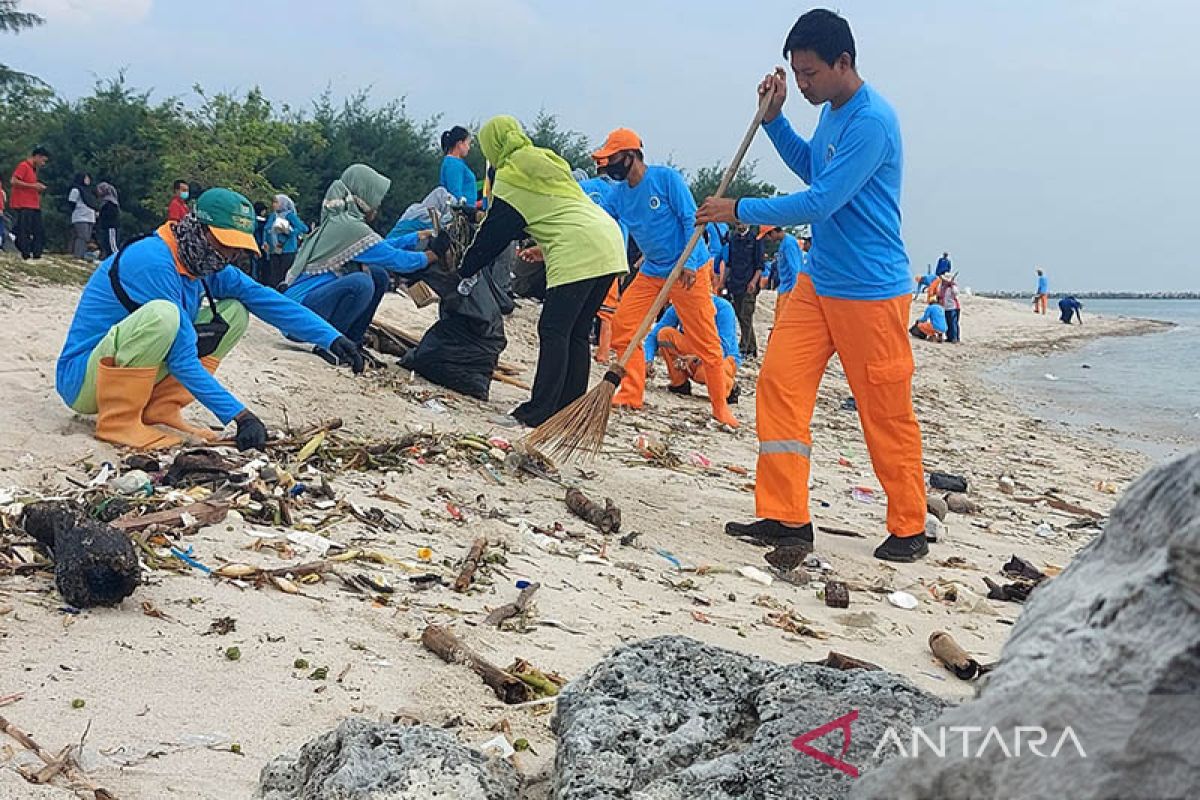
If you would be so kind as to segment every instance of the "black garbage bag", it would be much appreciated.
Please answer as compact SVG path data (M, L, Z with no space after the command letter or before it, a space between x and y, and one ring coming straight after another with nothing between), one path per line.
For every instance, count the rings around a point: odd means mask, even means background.
M457 392L483 400L488 400L492 375L507 344L501 310L501 293L490 270L482 271L470 294L464 297L457 292L459 280L457 272L438 267L437 263L411 278L423 281L439 295L439 320L425 333L420 342L401 359L400 365L435 383Z

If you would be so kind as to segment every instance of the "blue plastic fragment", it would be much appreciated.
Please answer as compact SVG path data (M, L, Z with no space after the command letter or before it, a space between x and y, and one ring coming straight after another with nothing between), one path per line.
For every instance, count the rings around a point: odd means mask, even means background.
M657 554L671 563L678 569L682 569L683 567L682 562L674 555L668 551L663 549L657 549Z
M527 588L531 585L531 582L526 580L517 580L515 586L520 590Z
M192 550L191 545L185 551L173 546L170 551L175 557L192 567L200 570L206 574L212 574L212 570L195 559L191 556Z

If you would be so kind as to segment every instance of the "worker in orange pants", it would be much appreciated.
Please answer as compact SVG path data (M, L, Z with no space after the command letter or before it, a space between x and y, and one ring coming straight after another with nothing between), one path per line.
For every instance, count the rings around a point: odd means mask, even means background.
M707 380L701 359L696 353L699 349L694 339L682 324L674 306L669 306L660 320L648 334L643 346L648 376L652 374L655 357L661 353L666 364L669 378L668 392L690 396L692 380L706 386ZM730 387L727 396L727 404L737 404L740 393L735 374L740 365L739 342L739 327L736 313L728 300L714 296L715 322L721 344L726 385Z
M594 354L594 360L598 363L604 365L609 364L612 358L612 319L619 302L619 277L614 277L610 288L603 301L597 316L600 321L600 327L597 347Z
M760 519L750 524L727 522L726 533L779 547L767 560L780 568L813 549L814 535L808 493L812 439L810 425L826 363L837 352L854 396L873 468L887 495L887 537L873 552L877 559L910 563L929 554L920 428L912 404L913 360L908 330L912 294L909 261L901 236L900 203L904 153L897 116L887 101L856 72L857 49L848 22L833 11L816 8L798 17L783 46L796 86L811 105L824 107L810 139L798 134L782 113L789 82L782 66L760 82L757 95L767 103L762 125L785 164L810 188L772 198L707 198L696 213L697 223L732 221L762 225L812 225L813 245L808 273L800 275L775 325L757 385L758 457L756 508Z

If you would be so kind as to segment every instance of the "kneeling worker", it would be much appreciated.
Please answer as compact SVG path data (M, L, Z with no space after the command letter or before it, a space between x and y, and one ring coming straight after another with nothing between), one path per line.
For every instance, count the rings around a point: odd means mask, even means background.
M690 395L692 379L703 385L706 381L698 343L684 331L675 307L671 304L643 342L648 375L652 370L655 357L661 353L667 366L669 381L668 391L677 394ZM724 298L714 297L715 321L723 355L724 377L731 388L727 396L728 404L736 404L740 395L740 389L736 382L736 372L741 363L739 349L739 323L733 306Z
M941 342L946 336L948 329L947 319L945 309L935 300L928 305L923 314L909 330L910 334L916 338Z
M121 445L144 449L171 447L182 439L150 426L160 424L206 439L216 438L211 431L186 424L180 411L196 398L225 424L236 420L238 449L262 448L267 438L264 424L211 375L244 333L251 313L297 339L316 344L349 360L357 373L363 364L354 345L314 313L247 277L234 263L251 258L259 249L254 237L255 213L247 198L228 189L209 189L197 201L195 211L177 222L166 222L155 233L129 243L99 266L84 289L57 365L57 391L70 408L82 414L97 414L96 438Z

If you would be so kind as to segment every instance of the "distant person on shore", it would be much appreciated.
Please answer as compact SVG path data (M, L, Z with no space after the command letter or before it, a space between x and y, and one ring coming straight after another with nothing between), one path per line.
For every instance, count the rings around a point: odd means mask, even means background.
M1036 293L1034 299L1034 309L1035 313L1046 314L1048 302L1048 279L1041 268L1036 269L1037 278Z
M96 220L97 200L92 187L92 176L85 172L76 174L69 190L67 200L70 211L70 231L68 251L77 259L86 259L88 251L88 244L91 239Z
M935 300L926 307L925 312L909 330L910 334L915 338L939 342L943 341L948 331L947 318L945 309Z
M465 160L471 148L472 139L468 130L461 126L454 126L441 134L440 142L444 157L441 165L439 182L450 194L454 202L465 202L466 208L475 209L478 199L477 177Z
M937 263L935 275L939 277L951 272L952 269L950 257L948 252L943 252Z
M1083 324L1081 312L1082 307L1082 303L1073 296L1068 295L1062 298L1058 303L1060 311L1060 321L1065 324L1072 324L1073 318L1077 319L1080 325Z
M922 292L926 292L935 279L932 265L927 264L927 270L925 274L915 277L916 285L914 292L913 299L916 300Z
M5 212L7 200L7 195L4 188L2 180L0 180L0 251L6 251L8 241L7 222L7 218Z
M16 217L15 235L17 247L24 259L41 259L45 243L45 234L40 201L47 186L38 179L38 172L49 160L49 151L39 145L33 149L29 158L21 162L13 172L10 183L12 188L10 206Z
M726 266L718 285L725 290L736 313L740 328L740 346L742 359L756 359L758 355L757 342L753 325L760 280L764 266L764 247L761 235L757 235L749 225L740 224L731 232Z
M309 227L299 218L294 201L286 194L276 194L273 201L272 211L265 224L264 241L268 249L269 259L265 276L259 281L268 287L279 289L294 263L299 245L299 238L309 232Z
M176 222L184 218L187 214L189 210L187 203L189 196L189 185L186 181L180 180L175 180L172 187L173 195L169 203L167 217L168 222Z
M99 247L100 260L107 258L117 251L119 244L120 208L117 190L111 183L102 181L96 188L96 198L99 205L95 230L95 238Z
M945 311L947 329L946 334L946 341L950 343L960 343L960 323L961 305L956 280L957 276L953 273L945 273L941 278L938 293L938 302Z

